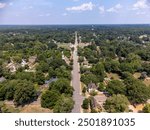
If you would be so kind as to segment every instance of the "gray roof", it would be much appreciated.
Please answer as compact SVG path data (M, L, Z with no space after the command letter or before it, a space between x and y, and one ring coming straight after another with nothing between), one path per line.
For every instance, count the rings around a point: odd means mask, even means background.
M0 77L0 82L4 82L6 79L4 77Z
M97 89L97 87L95 83L89 83L88 85L88 89Z

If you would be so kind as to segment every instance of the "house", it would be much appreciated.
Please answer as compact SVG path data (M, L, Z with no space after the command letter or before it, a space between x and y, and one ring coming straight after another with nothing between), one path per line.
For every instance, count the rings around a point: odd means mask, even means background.
M88 84L87 88L89 93L93 91L98 91L97 88L98 88L96 84L91 82L91 83Z
M12 63L10 63L6 66L9 70L9 71L13 73L17 71L17 68L13 61L10 62Z
M29 64L34 64L36 62L37 58L37 56L31 56L29 59Z
M140 78L141 79L145 79L149 76L147 76L147 72L142 72Z
M25 67L26 64L27 66L27 62L23 59L22 58L21 66L24 67Z

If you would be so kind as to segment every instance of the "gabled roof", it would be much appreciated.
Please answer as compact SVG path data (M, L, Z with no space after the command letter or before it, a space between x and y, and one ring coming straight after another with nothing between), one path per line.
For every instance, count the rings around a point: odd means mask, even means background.
M88 89L97 89L97 87L95 83L89 83L88 85Z

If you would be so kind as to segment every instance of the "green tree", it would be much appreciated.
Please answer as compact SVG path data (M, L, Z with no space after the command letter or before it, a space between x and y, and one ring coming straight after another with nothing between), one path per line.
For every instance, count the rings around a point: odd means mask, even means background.
M14 101L17 106L20 105L24 105L29 103L33 101L37 98L37 93L34 87L33 83L30 82L25 80L20 81L18 84L17 84L14 96Z
M6 92L5 86L0 84L0 101L1 101L5 100L5 96Z
M52 110L56 113L70 113L72 110L74 106L74 102L72 98L71 97L67 97L63 95L62 95L56 103L55 107L54 105L54 110Z
M123 63L121 63L120 69L123 71L127 71L131 73L135 73L133 72L140 70L142 66L141 64L141 60L139 56L133 53L130 54L129 53L126 59Z
M87 90L88 89L84 86L82 90L82 93L85 94Z
M37 71L35 75L35 80L39 85L43 85L45 82L45 78L44 74L40 71Z
M99 81L99 80L96 75L92 74L84 74L82 75L81 76L81 81L85 84L87 85L92 82L92 83L96 83L96 85Z
M84 57L80 56L78 61L80 62L78 63L82 63L84 61Z
M104 63L106 71L109 72L117 72L121 69L118 68L120 68L120 64L119 61L113 60L109 60Z
M49 77L49 78L56 77L56 73L54 69L51 67L50 67L48 71Z
M19 63L23 62L22 61L22 57L19 55L15 56L13 56L13 58L14 62Z
M99 91L103 91L106 90L106 85L102 82L100 82L98 88Z
M121 71L123 72L127 72L134 73L134 71L135 71L130 63L121 63L120 66Z
M122 95L113 95L113 96L108 98L105 103L104 106L105 110L110 113L117 113L124 112L128 112L128 108L129 102L126 96Z
M56 80L58 81L53 82L49 85L49 89L51 90L55 90L59 92L61 94L65 94L72 95L73 93L73 89L70 85L70 84L69 80L63 78L61 79Z
M35 79L34 78L34 73L32 72L17 72L15 76L16 79L25 80L32 81L33 83Z
M150 104L146 104L143 109L143 112L146 113L150 113Z
M83 101L82 108L84 109L88 109L89 107L89 99L85 98Z
M46 92L42 94L41 101L41 106L45 108L48 108L53 109L56 104L56 103L60 97L60 94L56 91L53 90L49 91L50 90L46 91Z
M100 79L98 80L102 82L104 80L105 74L105 69L103 64L102 63L98 63L90 70Z
M56 69L55 72L58 78L66 78L70 80L71 80L71 72L68 70L67 70L65 66L61 66L61 67Z
M47 65L49 64L43 61L41 62L40 62L36 69L38 71L44 72L42 73L48 72L49 65Z
M128 98L133 104L144 103L150 98L150 87L147 87L142 81L129 77L125 79L124 82L126 86L127 91L126 94L126 95Z
M106 90L107 92L108 90L109 94L113 95L114 94L121 94L125 95L126 93L126 88L123 82L118 80L113 80L109 82L107 87Z
M0 67L0 77L3 76L3 70L1 64Z
M10 80L10 81L4 84L5 90L5 99L9 100L13 100L14 99L14 95L16 90L16 87L19 82L19 80Z

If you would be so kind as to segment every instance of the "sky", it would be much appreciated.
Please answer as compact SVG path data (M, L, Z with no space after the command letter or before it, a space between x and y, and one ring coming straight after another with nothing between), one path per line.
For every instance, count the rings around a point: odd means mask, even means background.
M24 25L28 24L33 25L33 24L38 25L42 25L61 24L150 24L150 0L0 0L0 24L3 25L3 24L8 25Z

